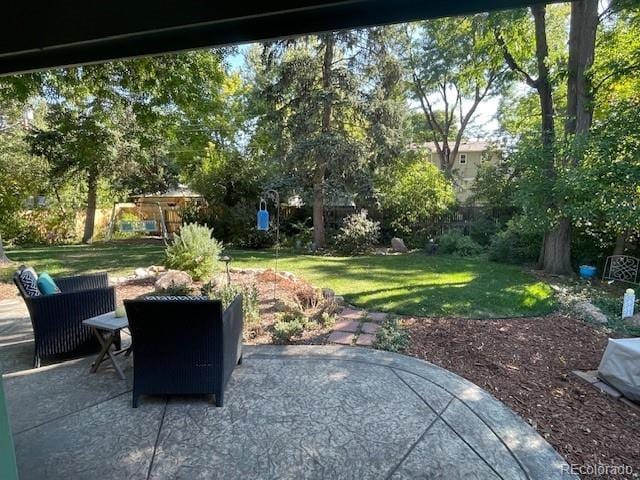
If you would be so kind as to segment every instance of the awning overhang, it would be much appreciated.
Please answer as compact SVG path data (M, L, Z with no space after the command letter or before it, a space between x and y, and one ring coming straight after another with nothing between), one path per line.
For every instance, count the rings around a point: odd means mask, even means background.
M241 1L227 2L200 0L116 0L94 1L67 0L60 2L48 0L33 0L22 2L5 2L0 23L0 75L22 73L50 68L100 62L121 58L152 55L208 47L236 44L313 33L447 16L521 7L540 2L524 0L273 0L258 2Z

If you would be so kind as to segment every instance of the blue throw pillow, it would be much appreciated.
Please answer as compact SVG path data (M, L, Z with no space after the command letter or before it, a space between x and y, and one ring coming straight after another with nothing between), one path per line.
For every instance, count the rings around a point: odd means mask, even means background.
M40 274L38 278L37 283L38 288L43 295L47 295L56 294L61 292L60 290L48 273L45 272Z

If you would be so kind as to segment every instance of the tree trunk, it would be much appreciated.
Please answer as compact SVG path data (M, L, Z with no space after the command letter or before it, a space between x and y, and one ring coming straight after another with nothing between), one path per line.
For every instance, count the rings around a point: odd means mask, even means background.
M572 272L570 249L571 229L571 224L569 218L562 218L554 228L545 234L546 237L543 263L544 269L547 273L564 275Z
M598 0L582 0L571 2L571 12L567 89L567 116L565 124L565 134L586 135L591 127L593 114L592 87L589 74L589 70L593 64L595 52L595 44L598 21ZM580 157L572 159L578 164Z
M534 18L536 46L536 60L538 76L535 82L535 86L538 93L541 110L541 124L542 126L541 137L543 148L547 156L547 171L554 172L554 161L553 148L555 140L555 132L554 123L555 113L551 83L549 75L548 58L548 43L546 33L546 7L543 5L536 5L531 7L532 14Z
M4 248L1 235L0 236L0 265L6 265L11 263L11 261L7 256L5 251Z
M325 244L324 203L324 190L325 178L327 167L327 158L316 157L316 163L313 175L313 215L314 237L315 248L320 249L324 248ZM335 39L333 33L329 33L322 37L325 49L324 54L322 76L322 83L324 95L322 107L322 122L321 129L323 136L328 136L331 132L331 122L333 102L331 93L332 69Z
M594 61L596 32L598 21L598 0L582 0L572 2L571 9L567 90L567 118L565 122L565 136L572 135L583 137L587 135L591 126L593 114L592 89L588 73ZM571 224L569 218L563 217L556 226L545 236L544 261L544 268L548 273L567 274L572 272L571 263ZM581 149L577 149L568 160L575 165L579 164L582 156ZM580 138L580 144L584 145L584 138ZM557 207L561 210L563 206L561 202Z
M614 249L612 254L615 255L624 255L625 251L626 243L629 233L628 231L625 231L619 235L616 239L616 241Z
M543 235L542 240L540 244L539 256L538 257L536 268L539 270L543 270L544 268L544 262L545 254L544 256L545 251L547 234L546 231Z
M87 176L87 183L88 191L84 232L82 240L83 243L91 243L93 237L97 200L97 190L98 174L97 169L91 167Z
M319 165L314 173L313 182L313 236L316 250L324 248L325 244L324 207L324 185L325 169L323 165Z
M534 83L540 104L541 126L540 139L545 158L545 174L550 180L556 177L555 164L555 153L554 149L556 137L554 121L555 117L555 110L548 63L549 55L549 46L547 39L546 7L542 5L533 5L531 9L535 26L536 44L536 62L538 77ZM538 257L538 268L551 273L558 273L555 269L560 267L558 263L558 252L554 253L552 251L563 236L558 227L544 234L540 246L540 253ZM552 208L556 205L552 196L548 196L545 201L547 208ZM560 273L567 273L571 272L571 266L569 261L569 271ZM569 260L570 258L570 242L569 245ZM549 270L550 265L553 271ZM566 251L565 246L562 251Z

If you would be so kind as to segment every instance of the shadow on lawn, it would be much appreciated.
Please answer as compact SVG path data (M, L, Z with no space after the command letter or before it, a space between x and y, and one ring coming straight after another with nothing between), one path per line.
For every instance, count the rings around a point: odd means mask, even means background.
M357 292L346 296L347 300L358 306L369 310L419 316L451 316L482 319L489 318L535 316L552 312L556 308L552 297L538 295L529 288L515 289L511 287L495 290L489 289L481 279L475 279L470 282L442 284L422 284L383 288Z
M329 286L355 305L370 310L379 310L409 315L430 316L448 315L475 318L489 318L544 314L554 310L555 304L548 286L538 282L515 266L491 263L484 257L463 258L443 255L431 256L422 253L394 256L326 257L297 255L286 252L280 256L280 269L290 269L320 286ZM273 252L252 252L236 251L232 253L238 261L247 264L258 264L266 268L273 257Z
M163 262L163 247L156 245L124 245L101 243L92 245L73 245L9 250L8 255L15 262L15 266L0 270L0 280L9 282L17 265L24 264L33 266L39 271L46 271L51 274L60 276L73 275L97 271L122 272L132 273L136 267L143 267Z

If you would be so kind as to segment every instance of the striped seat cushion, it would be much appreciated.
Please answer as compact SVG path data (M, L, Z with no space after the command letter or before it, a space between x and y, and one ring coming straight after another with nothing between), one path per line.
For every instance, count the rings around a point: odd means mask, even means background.
M40 296L41 294L37 284L38 276L34 269L30 267L22 267L18 272L18 278L27 296L31 297Z

